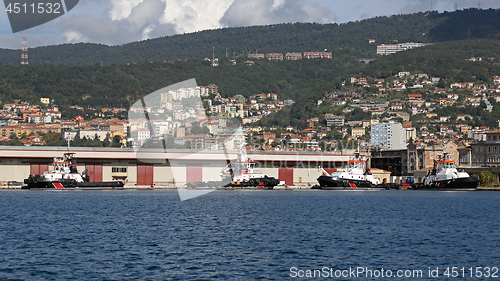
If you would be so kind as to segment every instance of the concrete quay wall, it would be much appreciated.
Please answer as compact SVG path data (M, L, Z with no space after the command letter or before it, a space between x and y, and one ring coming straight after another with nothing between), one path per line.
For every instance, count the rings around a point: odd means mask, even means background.
M187 182L206 181L220 181L220 170L231 160L237 157L237 151L210 151L166 150L143 149L137 150L126 148L75 148L70 149L77 161L77 167L79 172L87 171L92 181L101 181L124 180L127 186L184 186ZM296 185L305 186L317 184L316 180L321 174L317 166L325 167L329 171L343 168L349 159L349 155L338 155L318 153L275 153L257 152L248 152L247 156L256 162L256 169L269 176L278 178L290 186ZM0 146L0 185L5 185L9 181L21 182L31 174L38 174L50 169L54 157L62 157L69 149L65 147L18 147Z

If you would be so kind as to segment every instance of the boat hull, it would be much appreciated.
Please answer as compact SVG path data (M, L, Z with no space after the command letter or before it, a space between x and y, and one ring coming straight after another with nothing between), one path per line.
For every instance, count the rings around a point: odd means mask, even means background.
M416 186L416 189L439 190L476 190L480 180L476 177L468 177L466 178L461 178L433 181L431 184Z
M279 180L273 177L265 177L261 178L253 178L248 181L236 182L218 181L200 182L192 184L188 184L187 187L193 189L206 188L225 189L223 190L230 189L272 189L280 183Z
M123 188L125 184L121 181L101 182L77 182L73 180L51 181L38 181L31 179L27 179L24 181L26 185L22 189L40 189L38 188L47 189L79 188L88 189L94 188L99 189L108 188L112 189L119 188Z
M330 176L323 176L318 177L319 189L332 190L374 190L385 189L385 186L380 186L374 185L369 181L364 180L344 179L335 179Z

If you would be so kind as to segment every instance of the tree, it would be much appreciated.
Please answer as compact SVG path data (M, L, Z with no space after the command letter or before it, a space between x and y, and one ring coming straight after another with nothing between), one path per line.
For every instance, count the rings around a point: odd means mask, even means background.
M479 173L479 178L481 186L486 186L491 185L498 182L497 181L497 180L493 174L489 171L483 171Z
M115 135L112 140L112 147L121 147L122 145L121 141L121 137L119 135Z

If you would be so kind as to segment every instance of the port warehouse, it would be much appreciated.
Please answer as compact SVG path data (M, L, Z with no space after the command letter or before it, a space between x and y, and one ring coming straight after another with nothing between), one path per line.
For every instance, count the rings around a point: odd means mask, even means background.
M91 181L123 180L127 186L161 185L182 187L188 182L211 181L220 181L220 171L229 161L237 157L237 151L221 151L155 150L141 149L136 151L130 148L80 148L72 147L70 150L74 155L77 161L77 168L80 173L86 170ZM313 185L317 183L316 178L321 175L318 166L324 167L329 173L344 167L349 159L349 155L338 155L319 153L274 153L258 152L248 152L248 157L255 161L257 169L268 176L278 178L287 185ZM60 157L69 150L66 147L20 147L0 146L0 183L4 184L9 181L17 181L21 182L30 175L40 174L50 169L54 157ZM389 182L389 174L382 172L378 177L382 179L385 176Z

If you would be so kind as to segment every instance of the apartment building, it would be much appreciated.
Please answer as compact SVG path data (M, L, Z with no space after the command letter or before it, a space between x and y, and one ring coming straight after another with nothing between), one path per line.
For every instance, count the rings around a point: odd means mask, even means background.
M380 123L378 124L372 124L371 129L371 146L377 146L384 149L406 149L406 135L401 123Z

